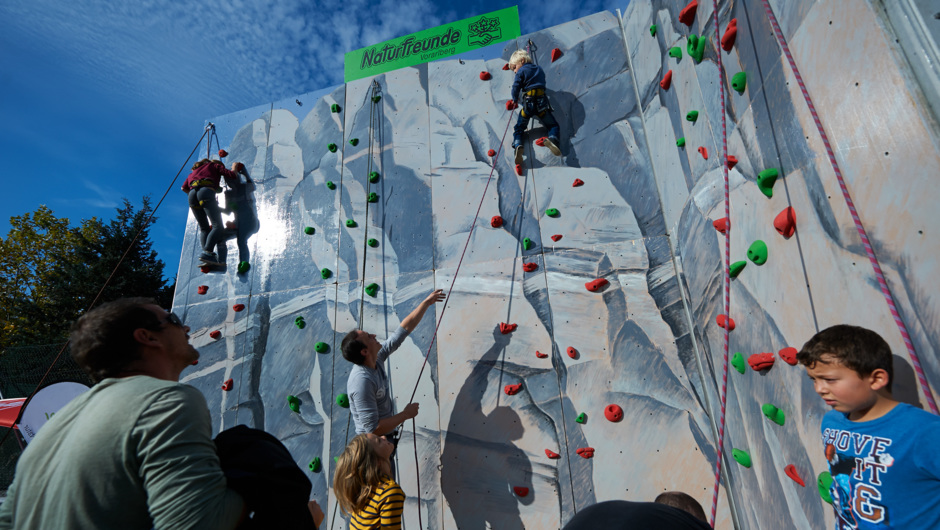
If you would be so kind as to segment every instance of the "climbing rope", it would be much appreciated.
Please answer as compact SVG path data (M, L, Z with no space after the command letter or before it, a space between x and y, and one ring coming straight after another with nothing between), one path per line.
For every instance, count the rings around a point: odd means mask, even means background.
M906 346L923 392L931 410L935 414L940 414L921 364L908 331L900 315L883 273L850 195L830 142L806 87L805 83L798 69L775 16L767 0L761 0L779 45L783 51L810 111L817 129L825 146L828 157L838 181L840 188L877 279L881 290Z

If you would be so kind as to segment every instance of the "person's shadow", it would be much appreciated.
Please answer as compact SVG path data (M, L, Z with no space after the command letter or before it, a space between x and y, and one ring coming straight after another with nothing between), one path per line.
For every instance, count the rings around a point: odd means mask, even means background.
M236 239L239 256L238 262L250 262L251 253L248 244L249 237L258 232L260 228L255 201L253 194L256 188L254 182L246 178L244 183L241 176L238 183L233 185L224 195L224 209L234 212L236 228L226 230L223 242L233 239ZM228 250L226 244L219 244L218 249L220 261L225 264Z
M472 530L489 528L510 529L523 528L518 505L534 503L534 491L532 485L532 468L527 455L512 442L521 439L524 429L518 414L509 406L499 405L500 400L506 397L503 393L503 384L514 384L521 381L499 379L498 389L490 387L489 392L498 392L497 405L488 415L483 412L483 401L488 388L488 376L509 343L511 335L502 335L497 328L493 331L494 345L478 360L456 397L452 414L449 420L442 453L441 484L442 490L458 528ZM522 390L512 398L515 402L524 403L526 390ZM526 488L529 492L523 497L513 492L516 487Z

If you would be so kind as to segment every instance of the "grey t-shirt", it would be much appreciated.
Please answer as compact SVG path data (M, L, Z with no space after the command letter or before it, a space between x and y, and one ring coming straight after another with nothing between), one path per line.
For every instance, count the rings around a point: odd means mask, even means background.
M347 383L347 391L350 401L350 407L357 434L373 432L377 427L380 420L391 416L395 414L393 402L389 390L388 379L383 366L388 357L401 345L409 333L403 327L398 327L384 343L378 353L375 369L360 365L354 365L349 375Z

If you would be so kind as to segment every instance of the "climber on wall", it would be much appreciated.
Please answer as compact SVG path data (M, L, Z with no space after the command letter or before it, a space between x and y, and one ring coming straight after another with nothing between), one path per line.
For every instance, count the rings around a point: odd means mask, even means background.
M544 143L556 156L561 156L559 134L559 125L552 113L552 107L545 93L546 86L545 73L540 67L532 63L529 53L524 50L517 50L512 55L509 62L510 67L516 75L512 86L511 93L512 100L521 107L518 119L514 127L513 141L512 146L514 150L516 164L521 166L523 154L523 138L530 119L535 116L544 126L549 127L548 136Z
M239 162L234 163L231 170L225 168L225 164L218 160L202 159L192 166L192 171L182 186L182 190L188 194L189 205L199 226L199 238L203 251L200 256L199 260L208 265L225 266L220 261L215 251L216 247L223 235L224 227L221 216L221 212L216 195L222 191L220 184L223 176L230 185L237 183L239 173L245 172L245 165Z

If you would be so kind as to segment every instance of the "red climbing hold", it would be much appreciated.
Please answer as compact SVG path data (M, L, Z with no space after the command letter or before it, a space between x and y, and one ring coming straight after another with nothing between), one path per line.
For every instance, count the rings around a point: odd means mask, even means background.
M195 360L190 364L194 366L198 364L198 360Z
M210 272L211 271L211 267L207 265L204 265L200 267L200 271L205 274Z
M218 150L218 154L220 158L224 158L228 156L228 152L223 149Z
M729 220L726 216L726 218L722 218L717 220L713 222L713 225L717 231L718 231L722 234L726 234L729 226Z
M738 162L738 160L735 156L731 155L728 155L727 160L727 166L729 170L733 168Z
M503 65L502 70L510 70L510 66L509 63L507 63Z
M572 186L573 187L579 187L583 185L584 185L584 181L578 178L576 178L573 183Z
M513 489L516 495L520 497L525 497L529 494L529 489L530 488L517 486L513 488Z
M544 146L544 145L546 138L547 137L541 137L536 140L535 143L538 146Z
M507 111L511 111L517 108L518 107L517 103L513 100L507 100L506 105L506 109Z
M560 454L554 452L548 449L545 449L546 456L551 459L558 459L560 458Z
M522 165L518 164L515 167L515 171L518 176L522 176L523 174L523 170Z
M727 316L723 314L718 316L716 320L719 327L725 328L727 324L728 331L733 331L735 328L735 323L733 319L727 317Z
M555 62L558 59L563 55L560 49L558 48L553 48L551 52L551 62Z
M503 334L507 334L512 332L516 330L518 326L514 323L511 324L507 323L500 323L499 326L500 332Z
M794 465L790 464L785 466L784 470L786 475L801 486L805 488L805 483L803 479L799 475Z
M503 219L501 216L497 215L498 216L493 216L491 219L491 225L493 228L497 228L501 227L503 223Z
M618 405L614 404L611 404L606 407L604 412L607 419L612 422L618 422L622 420L624 415L622 408Z
M753 370L758 371L766 370L771 368L775 361L773 353L766 352L764 353L754 354L749 357L747 362Z
M485 71L481 72L479 76L481 80L486 81L491 79L491 74L488 72Z
M731 51L735 43L737 32L737 22L736 18L732 18L726 30L721 39L721 47L727 52Z
M706 161L708 158L708 154L707 150L708 149L703 146L702 146L698 148L698 151L702 156Z
M490 157L492 157L496 155L496 151L492 149L490 149L487 151L487 155Z
M204 285L200 285L197 289L198 294L202 295L206 294L208 290L208 286Z
M661 81L660 85L663 90L669 90L671 85L672 75L672 70L669 70L664 76Z
M221 336L221 331L217 330L214 330L210 332L210 337L213 339L219 339Z
M225 225L226 229L233 230L237 228L236 223L233 221L226 221Z
M782 360L784 360L788 365L794 366L797 364L797 360L796 356L798 352L797 348L792 347L788 347L779 351L778 354Z
M233 387L233 379L230 378L224 382L222 386L222 390L227 391L231 391Z
M559 241L563 236L559 234L556 234L551 236L551 239L555 242Z
M787 207L776 216L773 223L775 228L785 239L789 239L794 234L796 221L795 216L795 210L791 207Z
M549 354L543 353L537 350L535 353L536 357L539 358L547 358Z
M609 281L603 278L599 278L594 280L590 282L584 283L587 290L592 292L596 292L605 287L609 284Z
M235 304L234 306L233 304L233 309L235 312L239 312L244 310L245 309L245 305L243 304Z
M518 384L510 384L505 386L504 389L505 394L510 395L514 395L518 393L522 387L522 383Z
M525 272L531 272L536 271L538 267L537 263L533 262L528 262L530 263L524 263L522 267Z
M578 351L574 348L569 346L566 350L567 355L572 359L576 359L578 356Z
M577 448L576 453L586 459L593 458L595 449L591 447L585 447L583 448Z
M698 6L698 0L692 0L686 7L682 9L679 15L679 21L687 26L691 26L694 21L696 13Z

